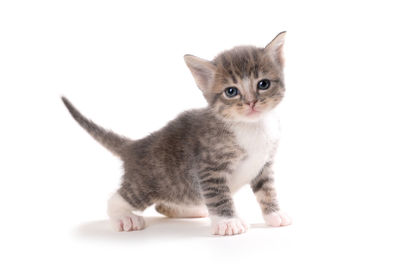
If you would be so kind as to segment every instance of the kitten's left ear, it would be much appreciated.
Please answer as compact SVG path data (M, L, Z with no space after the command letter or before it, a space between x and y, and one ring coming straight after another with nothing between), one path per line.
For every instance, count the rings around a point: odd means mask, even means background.
M278 34L264 49L267 54L275 63L281 67L285 66L284 65L283 47L285 39L286 31L285 31Z
M214 78L216 67L212 62L192 55L186 55L185 54L184 59L192 74L195 80L197 85L201 90L203 94L207 94L210 90L214 80Z

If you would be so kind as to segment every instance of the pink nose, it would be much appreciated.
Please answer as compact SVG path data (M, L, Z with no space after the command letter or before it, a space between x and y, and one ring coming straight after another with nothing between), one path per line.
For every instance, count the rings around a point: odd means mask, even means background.
M255 100L253 101L245 103L251 107L249 108L252 108L253 109L257 101L258 100Z

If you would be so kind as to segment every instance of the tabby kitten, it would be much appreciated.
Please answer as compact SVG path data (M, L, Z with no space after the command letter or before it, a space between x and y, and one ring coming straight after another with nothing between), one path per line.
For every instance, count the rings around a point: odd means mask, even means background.
M83 116L64 96L62 100L73 117L90 135L122 160L125 171L120 189L108 201L108 213L113 227L118 231L142 230L145 226L145 220L135 212L144 210L154 203L157 211L169 217L205 217L210 215L212 223L212 232L217 235L233 235L243 233L248 229L248 225L237 216L232 198L232 194L245 184L250 184L261 207L266 224L273 226L283 226L291 223L290 218L279 210L274 187L273 162L278 142L279 124L273 109L281 102L284 94L283 65L282 49L286 32L282 32L264 48L248 46L237 47L219 54L214 60L210 61L186 54L184 59L209 105L205 108L187 111L183 113L160 130L140 140L132 140L104 129Z

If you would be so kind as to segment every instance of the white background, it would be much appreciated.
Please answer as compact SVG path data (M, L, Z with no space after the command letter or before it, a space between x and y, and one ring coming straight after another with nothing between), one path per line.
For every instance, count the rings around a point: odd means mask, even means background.
M242 266L399 266L399 205L400 107L399 64L400 60L399 15L394 1L228 1L20 1L0 1L0 212L0 266L120 266L213 266L217 264ZM187 53L210 59L222 50L245 44L265 46L278 32L288 30L285 50L287 62L286 75L287 97L279 108L282 115L283 137L277 163L277 186L281 205L294 219L293 226L281 228L265 227L257 204L249 188L244 188L235 198L238 211L252 227L247 234L231 237L214 237L209 234L208 220L169 220L157 215L151 208L146 213L149 227L141 232L113 233L107 224L105 211L107 198L118 187L121 174L121 162L95 142L72 120L58 98L64 94L86 115L102 125L133 138L140 138L161 127L183 110L206 105L183 61L183 55Z

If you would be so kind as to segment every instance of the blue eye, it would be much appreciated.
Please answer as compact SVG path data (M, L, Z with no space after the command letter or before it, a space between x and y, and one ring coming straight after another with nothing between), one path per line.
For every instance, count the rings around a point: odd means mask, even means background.
M265 90L269 88L271 83L270 80L266 79L262 79L264 80L259 81L257 85L257 88L260 90Z
M235 97L237 95L238 95L239 90L235 87L229 87L225 89L225 95L230 98Z

